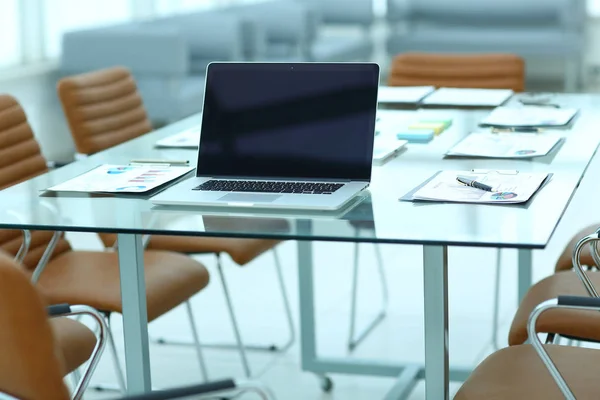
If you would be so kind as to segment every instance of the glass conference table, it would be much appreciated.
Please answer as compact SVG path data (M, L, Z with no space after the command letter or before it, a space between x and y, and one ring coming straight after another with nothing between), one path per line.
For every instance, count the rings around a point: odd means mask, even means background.
M560 104L579 107L581 111L571 130L565 131L565 140L547 156L529 160L443 159L444 152L471 131L490 110L420 110L415 118L452 117L453 125L428 145L409 145L406 151L383 166L374 167L371 188L360 204L335 214L284 214L248 211L238 215L236 210L157 207L144 197L102 196L72 194L46 195L42 190L80 174L102 163L127 164L130 160L143 158L188 159L195 165L196 150L154 149L157 140L199 124L200 115L193 116L136 139L0 192L0 229L26 229L117 233L123 307L125 350L128 391L133 393L151 390L145 292L142 236L150 234L281 239L297 241L298 251L302 368L319 374L332 373L379 375L399 378L386 398L393 399L407 397L418 379L425 379L427 399L448 399L448 380L464 380L470 372L467 368L450 368L448 358L448 246L518 249L519 282L518 293L520 299L532 283L532 250L542 249L547 245L597 149L600 139L599 95L559 95L556 99ZM316 352L312 241L334 241L423 245L425 357L424 364L392 364L369 360L322 358ZM399 202L399 198L441 169L476 169L553 172L552 178L530 202L524 205L500 206Z

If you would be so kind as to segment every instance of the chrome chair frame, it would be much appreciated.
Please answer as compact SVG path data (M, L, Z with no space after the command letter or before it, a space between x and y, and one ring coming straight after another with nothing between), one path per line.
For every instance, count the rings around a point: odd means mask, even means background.
M88 386L92 376L98 364L106 346L106 339L111 337L106 321L100 313L95 309L91 307L83 305L56 305L48 307L50 318L61 317L74 316L78 317L86 315L94 319L98 329L96 345L91 355L90 360L74 390L72 396L72 400L79 400L83 398L84 393Z
M589 310L600 311L600 299L593 298L565 296L545 301L536 307L529 317L527 328L530 342L548 371L559 388L566 400L576 400L575 396L562 375L550 357L542 342L537 335L536 328L537 321L541 314L552 309L562 309ZM590 350L594 352L599 350Z

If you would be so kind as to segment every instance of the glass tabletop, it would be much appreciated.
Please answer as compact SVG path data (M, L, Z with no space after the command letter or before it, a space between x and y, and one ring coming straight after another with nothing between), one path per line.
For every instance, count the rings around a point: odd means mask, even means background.
M177 235L316 240L524 248L541 248L545 247L568 205L600 142L600 119L595 111L600 104L600 95L555 95L556 102L564 106L573 106L581 109L572 129L566 130L564 142L545 157L523 160L444 158L444 152L477 128L478 123L490 110L437 110L397 111L419 119L453 119L453 126L428 144L410 144L402 154L382 166L374 166L369 190L339 212L260 211L228 208L190 208L155 206L149 201L149 197L72 194L44 194L44 189L72 178L101 164L127 164L134 158L187 159L195 166L197 150L155 148L156 141L200 124L200 115L193 116L133 140L0 192L0 228ZM442 169L477 169L500 170L513 169L523 172L547 172L553 174L551 180L525 205L487 205L403 202L398 199Z

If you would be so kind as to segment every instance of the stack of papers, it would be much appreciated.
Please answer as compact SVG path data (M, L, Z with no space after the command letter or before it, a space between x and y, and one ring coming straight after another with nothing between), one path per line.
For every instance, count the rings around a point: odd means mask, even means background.
M94 169L58 185L45 189L49 191L100 193L142 193L149 192L161 186L186 174L194 169L192 167L157 165L107 165L98 166Z
M446 155L451 156L477 157L494 158L528 158L545 156L563 139L562 135L555 133L532 134L528 133L491 133L481 132L479 133L472 133L447 152Z
M407 142L406 140L398 140L394 138L389 138L380 136L375 138L374 144L373 159L373 164L377 165L381 165L391 158L396 155L406 146Z
M548 178L548 173L526 173L514 171L441 171L412 193L410 193L400 200L413 200L489 204L513 204L527 202ZM492 191L487 191L460 184L457 179L459 176L468 178L492 187Z
M378 92L378 103L397 104L417 104L424 98L436 89L432 86L418 86L396 87L380 86Z
M567 125L577 113L578 109L531 106L525 106L523 107L498 107L487 116L480 124L481 126L502 127L554 127Z
M167 148L183 148L196 149L199 147L200 135L200 127L194 127L182 132L157 141L155 144L156 147Z
M440 88L433 93L425 98L422 102L423 105L448 106L477 107L496 107L501 105L509 99L515 93L511 90L507 89L476 89L454 88Z

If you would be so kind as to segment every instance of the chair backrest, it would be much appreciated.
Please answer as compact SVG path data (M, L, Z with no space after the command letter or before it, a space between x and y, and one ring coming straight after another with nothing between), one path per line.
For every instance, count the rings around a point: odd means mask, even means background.
M92 154L109 148L140 136L151 131L152 127L145 109L135 81L129 70L123 67L115 67L63 78L58 83L58 93L77 151L83 154Z
M36 176L47 172L46 161L41 153L40 148L34 136L24 111L18 102L13 97L6 95L0 95L0 190L9 187ZM29 251L24 261L25 267L34 268L45 250L54 232L34 231L32 235ZM23 238L22 232L18 230L0 230L0 248L15 256L20 248ZM53 254L55 256L70 249L69 243L63 239L58 244Z
M408 86L431 85L437 87L482 88L512 89L516 92L523 92L525 84L525 64L521 57L510 54L449 55L444 54L406 53L396 56L393 60L388 82L389 86Z
M7 254L0 253L0 392L22 399L35 400L69 400L69 393L63 382L64 362L59 354L42 300L28 279Z

